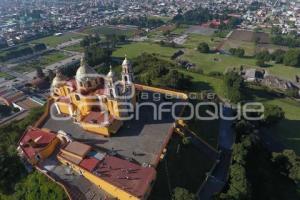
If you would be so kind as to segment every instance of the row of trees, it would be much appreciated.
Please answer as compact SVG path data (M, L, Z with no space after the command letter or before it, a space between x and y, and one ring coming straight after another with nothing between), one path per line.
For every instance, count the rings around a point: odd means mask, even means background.
M298 49L289 49L288 51L284 51L284 50L279 49L275 51L272 54L267 50L262 51L256 54L257 64L258 66L265 67L267 62L271 61L271 60L276 62L277 63L282 63L287 66L300 67L300 50Z
M232 157L232 163L229 170L230 170L229 178L230 182L226 191L226 192L220 194L219 199L234 200L244 200L251 199L251 185L247 179L246 168L246 158L251 147L252 143L252 139L249 135L241 140L241 142L234 144L233 148Z
M237 71L229 71L224 75L223 80L224 84L223 85L223 89L225 97L231 101L229 102L236 103L237 103L243 100L244 94L243 95L245 87L244 80Z
M229 50L230 54L232 54L233 55L242 58L240 57L244 57L245 53L245 50L242 48L230 48Z
M47 178L37 172L33 172L32 174L28 175L16 152L16 145L19 139L27 127L35 121L41 116L43 112L43 108L38 108L32 110L26 118L18 122L14 122L10 124L2 126L0 129L1 134L0 137L0 199L49 199L53 200L58 199L67 199L67 198L64 192L59 186L54 183L48 181Z
M102 42L100 36L96 34L97 35L93 35L87 36L81 41L80 45L86 50L84 51L87 62L89 65L94 66L100 64L109 62L111 59L113 45L111 45L116 43L117 37L118 36L114 35L116 37L111 36L107 36L107 40L111 40L110 41Z
M0 61L4 62L8 60L24 56L34 54L32 53L39 52L46 49L47 48L45 44L37 44L32 47L30 46L21 47L16 49L10 50L9 50L5 53L2 55L0 55Z

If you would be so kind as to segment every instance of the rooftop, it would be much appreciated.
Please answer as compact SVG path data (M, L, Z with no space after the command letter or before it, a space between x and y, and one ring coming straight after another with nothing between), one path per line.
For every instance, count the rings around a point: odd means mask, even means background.
M124 190L137 197L143 197L146 193L150 185L156 176L156 172L154 168L150 167L143 167L123 159L113 156L107 155L106 153L93 151L89 150L88 152L84 151L87 156L78 163L75 164L85 169L91 173L115 186ZM72 149L77 155L77 151L73 148L82 146L85 150L89 149L87 145L76 142L71 142L64 150ZM63 153L63 149L59 155L65 159L74 162L70 157Z
M56 135L53 133L45 131L39 129L29 128L24 134L20 140L19 144L21 148L27 157L30 158L34 157L37 153L43 149L56 138Z
M170 115L170 113L162 113L162 120L154 120L153 108L149 106L140 106L139 119L134 119L127 121L125 121L123 126L116 134L109 138L96 134L91 133L83 130L81 127L74 123L72 119L68 120L56 120L50 117L44 125L44 127L56 132L62 130L69 134L74 140L87 144L96 149L114 151L121 156L125 158L129 158L134 160L141 164L145 163L150 164L154 164L160 155L161 150L168 141L170 134L170 130L175 120ZM148 101L158 104L165 100L161 99L157 101L154 100L153 93L148 93L150 100ZM177 106L176 109L176 113L180 112L182 107ZM163 108L169 107L168 105ZM178 100L173 100L177 102Z

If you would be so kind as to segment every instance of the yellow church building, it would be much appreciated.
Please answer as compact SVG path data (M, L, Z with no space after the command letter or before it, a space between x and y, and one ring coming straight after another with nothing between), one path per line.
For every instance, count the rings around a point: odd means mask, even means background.
M122 126L124 122L119 118L128 114L124 112L124 102L130 103L135 107L136 99L135 89L133 84L134 78L131 62L125 57L122 66L121 80L118 80L111 67L109 73L106 75L99 74L87 64L84 58L81 59L80 67L78 69L74 78L66 78L60 69L58 70L51 86L51 96L54 100L54 104L57 110L58 114L65 115L72 117L75 123L78 123L84 130L103 135L108 137L117 132Z

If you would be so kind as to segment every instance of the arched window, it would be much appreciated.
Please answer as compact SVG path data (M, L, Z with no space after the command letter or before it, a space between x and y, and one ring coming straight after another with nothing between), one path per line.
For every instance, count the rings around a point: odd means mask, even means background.
M128 83L128 77L126 75L124 78L126 83L127 81Z

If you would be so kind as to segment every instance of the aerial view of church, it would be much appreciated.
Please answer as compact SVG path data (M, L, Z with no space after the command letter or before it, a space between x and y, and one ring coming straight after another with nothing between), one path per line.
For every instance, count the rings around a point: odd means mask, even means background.
M20 140L18 150L20 155L33 166L63 187L71 199L89 199L87 196L92 192L95 197L90 199L108 199L113 198L126 200L131 199L147 199L156 179L156 168L166 152L166 148L174 130L175 121L171 117L169 113L165 113L161 120L155 120L152 109L144 105L139 111L139 118L128 120L121 118L129 115L124 107L124 102L131 104L134 111L138 102L142 102L141 93L146 93L149 97L148 101L152 101L151 94L155 92L177 96L176 101L184 100L185 94L158 88L135 84L133 71L130 61L125 57L122 64L121 79L119 81L111 66L108 75L100 75L88 65L83 57L75 77L67 79L62 70L58 70L51 86L51 93L45 113L35 125L27 129ZM178 114L182 109L177 109ZM157 105L159 102L154 101Z

